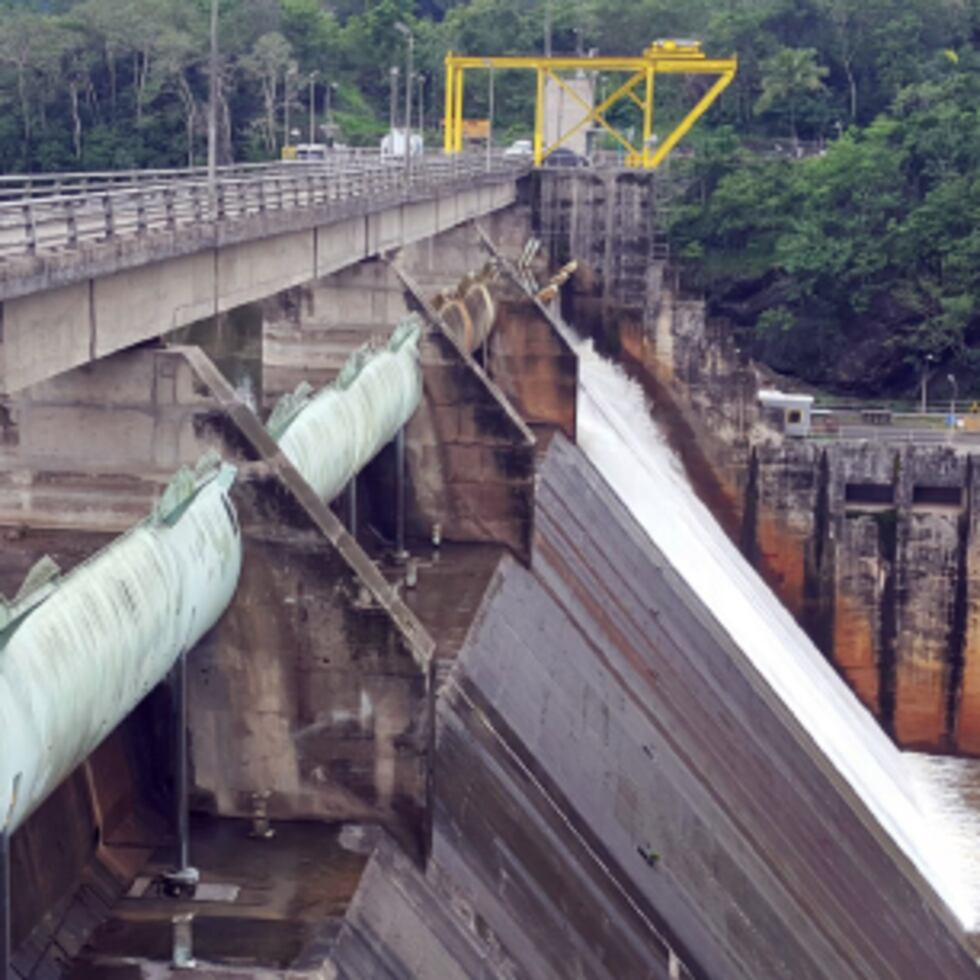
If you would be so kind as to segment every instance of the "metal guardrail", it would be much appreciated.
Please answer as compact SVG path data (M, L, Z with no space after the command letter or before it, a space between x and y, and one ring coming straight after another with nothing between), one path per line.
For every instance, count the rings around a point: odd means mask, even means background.
M83 242L103 241L161 230L173 231L212 220L227 221L268 212L346 204L358 199L410 197L422 190L468 182L488 174L520 174L529 165L497 157L488 161L486 155L426 156L413 159L411 171L406 170L404 158L383 158L378 151L355 150L331 152L325 160L219 167L213 197L205 168L191 169L25 175L0 175L0 260L52 250L71 250Z

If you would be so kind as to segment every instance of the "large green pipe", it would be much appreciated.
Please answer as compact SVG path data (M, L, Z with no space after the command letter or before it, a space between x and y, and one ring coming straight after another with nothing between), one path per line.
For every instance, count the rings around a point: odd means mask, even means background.
M41 560L14 601L0 603L0 830L14 831L75 767L83 761L167 674L179 656L194 646L228 606L237 584L242 560L241 536L228 495L235 469L214 460L193 474L183 470L168 488L154 514L62 578L51 560Z
M277 405L268 424L269 431L278 442L282 451L323 501L331 502L347 484L399 431L412 416L421 400L422 382L419 364L419 343L422 327L420 318L413 314L401 321L384 347L373 349L365 346L353 354L335 381L314 395L308 385L300 385L294 394L285 396Z

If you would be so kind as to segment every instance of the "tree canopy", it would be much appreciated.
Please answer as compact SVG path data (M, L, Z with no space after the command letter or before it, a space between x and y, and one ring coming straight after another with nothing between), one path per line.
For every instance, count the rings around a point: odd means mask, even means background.
M926 356L966 371L980 370L973 348L980 331L975 298L980 257L980 185L977 178L980 10L979 0L630 0L315 0L220 0L219 160L274 159L293 128L307 138L311 91L315 126L331 121L341 141L374 145L388 126L394 67L399 114L404 103L405 41L393 25L402 20L415 34L415 113L420 93L429 143L438 142L445 52L478 54L541 52L548 18L555 50L634 55L657 37L697 37L711 54L739 56L737 80L692 134L698 155L678 162L691 170L691 193L677 212L672 232L677 250L692 258L715 311L730 314L758 353L774 364L826 383L876 390L909 387ZM205 157L210 0L0 0L0 167L6 172L200 164ZM534 81L524 73L501 73L496 79L494 132L500 140L530 135ZM670 121L698 94L696 82L658 87L658 119ZM467 87L466 115L485 115L488 93L478 76ZM613 111L624 119L635 110L626 103ZM611 92L615 79L599 79L599 88Z

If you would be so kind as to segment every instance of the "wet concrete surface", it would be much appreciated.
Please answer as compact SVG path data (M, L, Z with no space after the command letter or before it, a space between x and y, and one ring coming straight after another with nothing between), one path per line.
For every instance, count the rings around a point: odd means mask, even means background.
M114 539L116 535L74 530L34 529L15 527L1 527L0 532L0 592L11 598L17 593L31 568L43 555L48 555L56 561L63 573L67 573Z
M410 550L410 556L417 564L417 585L410 588L405 585L405 565L388 564L381 569L390 582L396 586L402 599L422 623L436 643L436 656L441 659L453 659L462 645L501 558L507 553L507 549L498 545L443 542L439 548L414 546Z
M201 872L201 885L235 886L239 890L232 901L205 901L167 898L152 882L141 897L124 897L113 910L111 918L97 931L74 965L71 980L108 976L114 960L120 968L128 957L168 962L171 955L172 915L193 912L193 955L207 962L239 967L310 968L319 966L328 955L343 916L359 882L367 857L340 846L340 826L294 822L275 825L275 836L268 840L249 837L249 821L195 817L192 822L191 859ZM140 877L154 878L172 867L171 848L156 851Z

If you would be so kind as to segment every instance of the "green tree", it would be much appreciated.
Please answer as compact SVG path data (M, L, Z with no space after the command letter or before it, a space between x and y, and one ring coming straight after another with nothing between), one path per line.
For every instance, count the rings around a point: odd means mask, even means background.
M784 48L762 62L762 91L755 104L755 112L760 115L776 108L785 107L788 114L791 133L794 143L798 143L797 119L801 106L815 95L823 95L827 91L823 81L829 70L818 63L816 50L811 48Z

